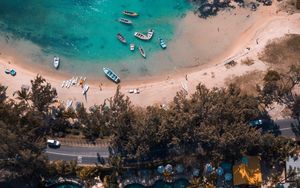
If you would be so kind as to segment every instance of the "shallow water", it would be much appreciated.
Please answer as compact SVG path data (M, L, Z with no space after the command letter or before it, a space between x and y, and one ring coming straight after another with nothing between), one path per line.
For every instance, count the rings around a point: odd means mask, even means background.
M137 46L141 44L150 58L157 52L161 51L158 41L158 37L164 38L167 43L173 39L175 30L176 23L182 18L189 9L189 3L185 0L118 0L53 0L49 1L33 0L0 0L0 25L1 47L14 49L30 63L51 67L51 62L54 55L59 55L62 60L61 72L74 72L88 74L97 74L98 70L94 70L104 66L111 66L119 70L123 70L123 74L130 74L136 72L147 72L143 66L136 67L134 63L141 62L147 63L147 60L142 59L137 49L133 52L129 51L129 45L123 45L116 38L116 34L120 32L124 35L128 42L134 42ZM137 39L133 36L133 32L138 31L146 33L149 28L153 28L155 32L153 39L147 42L141 41ZM137 11L140 15L135 18L127 17L121 14L123 10ZM121 16L133 20L133 26L121 24L117 21ZM160 67L155 67L156 71ZM153 68L152 72L156 72Z

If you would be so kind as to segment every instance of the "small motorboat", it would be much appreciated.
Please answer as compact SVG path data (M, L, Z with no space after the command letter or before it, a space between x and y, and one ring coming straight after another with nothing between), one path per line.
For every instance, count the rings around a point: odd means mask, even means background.
M149 41L153 36L154 32L154 30L153 29L149 29L147 35Z
M59 57L54 57L53 62L53 67L54 65L55 69L59 69L58 68L60 64L60 60Z
M139 50L141 55L145 58L146 58L146 55L144 49L140 46L139 45Z
M129 16L134 17L138 16L138 13L130 11L126 11L126 10L122 12L123 14Z
M148 36L145 35L139 32L135 32L134 35L136 37L142 40L149 40Z
M164 40L160 38L159 37L159 42L162 49L165 49L167 46Z
M104 66L103 71L106 75L106 76L116 83L119 83L120 82L120 78L111 70L112 69L106 68Z
M118 40L122 42L124 44L128 43L126 41L126 39L121 35L123 34L118 33L117 36Z
M133 23L131 20L123 18L119 18L118 21L125 24L129 24L129 25Z
M83 92L82 90L83 95L85 95L89 89L89 85L85 84L83 87Z
M11 75L14 76L16 75L16 71L13 69L11 69L10 72Z
M134 43L131 43L130 46L130 50L133 51L135 50L135 46Z

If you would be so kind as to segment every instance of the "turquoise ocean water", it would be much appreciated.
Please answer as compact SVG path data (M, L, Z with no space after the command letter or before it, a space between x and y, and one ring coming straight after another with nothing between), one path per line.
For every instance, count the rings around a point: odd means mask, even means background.
M116 34L120 32L130 42L143 46L149 58L162 49L158 44L158 37L162 37L169 43L173 38L177 22L183 17L189 9L189 3L185 0L25 0L0 0L0 33L2 43L6 43L6 47L13 47L28 58L28 63L50 67L54 55L60 56L62 61L61 72L71 72L87 74L97 74L99 68L105 66L109 66L124 74L144 74L139 72L147 71L151 65L144 69L141 63L147 63L147 60L143 60L137 50L134 52L129 51L129 45L123 45L116 38ZM152 27L155 31L154 38L148 42L141 41L132 36L135 31L145 32ZM137 17L133 18L122 15L123 10L135 11L141 14ZM132 26L122 24L117 21L121 16L133 20Z

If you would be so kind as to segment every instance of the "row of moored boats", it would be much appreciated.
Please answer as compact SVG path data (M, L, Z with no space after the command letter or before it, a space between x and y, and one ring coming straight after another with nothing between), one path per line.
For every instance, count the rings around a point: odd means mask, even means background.
M144 41L148 41L151 40L154 34L154 30L153 29L149 29L147 33L148 34L145 34L141 32L135 32L134 35L137 38ZM122 43L127 45L127 41L124 36L120 33L118 33L117 35L117 39ZM122 13L127 16L136 17L138 16L138 13L130 11L126 11L126 10L122 12ZM130 20L125 18L119 18L118 21L122 23L130 25L134 23ZM159 43L162 48L165 49L167 46L165 42L162 38L159 38ZM146 54L145 51L141 45L138 48L141 55L145 58L146 58ZM135 50L135 45L134 43L130 43L130 50L133 51Z
M72 79L64 81L63 82L61 86L62 88L64 87L69 88L72 86L80 85L83 89L82 93L85 95L89 89L89 85L85 84L84 83L86 79L86 77L73 77ZM149 29L146 35L140 32L135 32L134 35L137 38L144 41L148 41L151 40L154 34L154 30L153 29ZM120 83L120 77L110 69L105 67L104 66L103 71L107 77L116 83ZM53 65L55 69L58 69L60 65L60 58L58 57L54 57L53 60ZM133 17L137 17L138 13L124 10L122 13L127 16ZM117 38L121 43L126 44L127 44L127 42L124 36L120 33L117 33ZM118 21L125 24L130 24L134 23L130 20L125 18L119 18ZM160 38L159 39L159 43L161 47L161 48L165 49L167 46L164 40ZM142 46L139 46L138 48L141 55L145 58L146 58L146 54ZM135 45L134 43L130 43L130 50L133 51L135 50Z

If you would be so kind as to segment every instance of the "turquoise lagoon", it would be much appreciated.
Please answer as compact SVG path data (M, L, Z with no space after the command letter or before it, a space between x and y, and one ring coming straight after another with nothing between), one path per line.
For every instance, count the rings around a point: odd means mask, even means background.
M48 68L52 66L51 62L54 55L60 56L62 60L60 72L97 75L103 66L108 66L114 68L122 75L126 77L130 74L144 75L148 72L156 72L159 68L159 63L152 67L150 59L158 52L162 51L158 43L158 37L164 38L168 43L173 40L177 22L185 16L186 12L190 10L190 4L185 0L25 0L0 0L0 46L3 53L15 51L29 64ZM149 58L145 60L141 57L137 49L132 53L129 49L129 45L123 45L116 38L116 34L121 32L130 44L131 41L137 45L142 45L146 52ZM152 27L155 31L154 38L148 42L141 41L132 36L135 31L145 32ZM116 20L121 17L125 17L134 21L132 26L121 24ZM138 17L132 18L122 15L123 10L135 11L139 13Z

